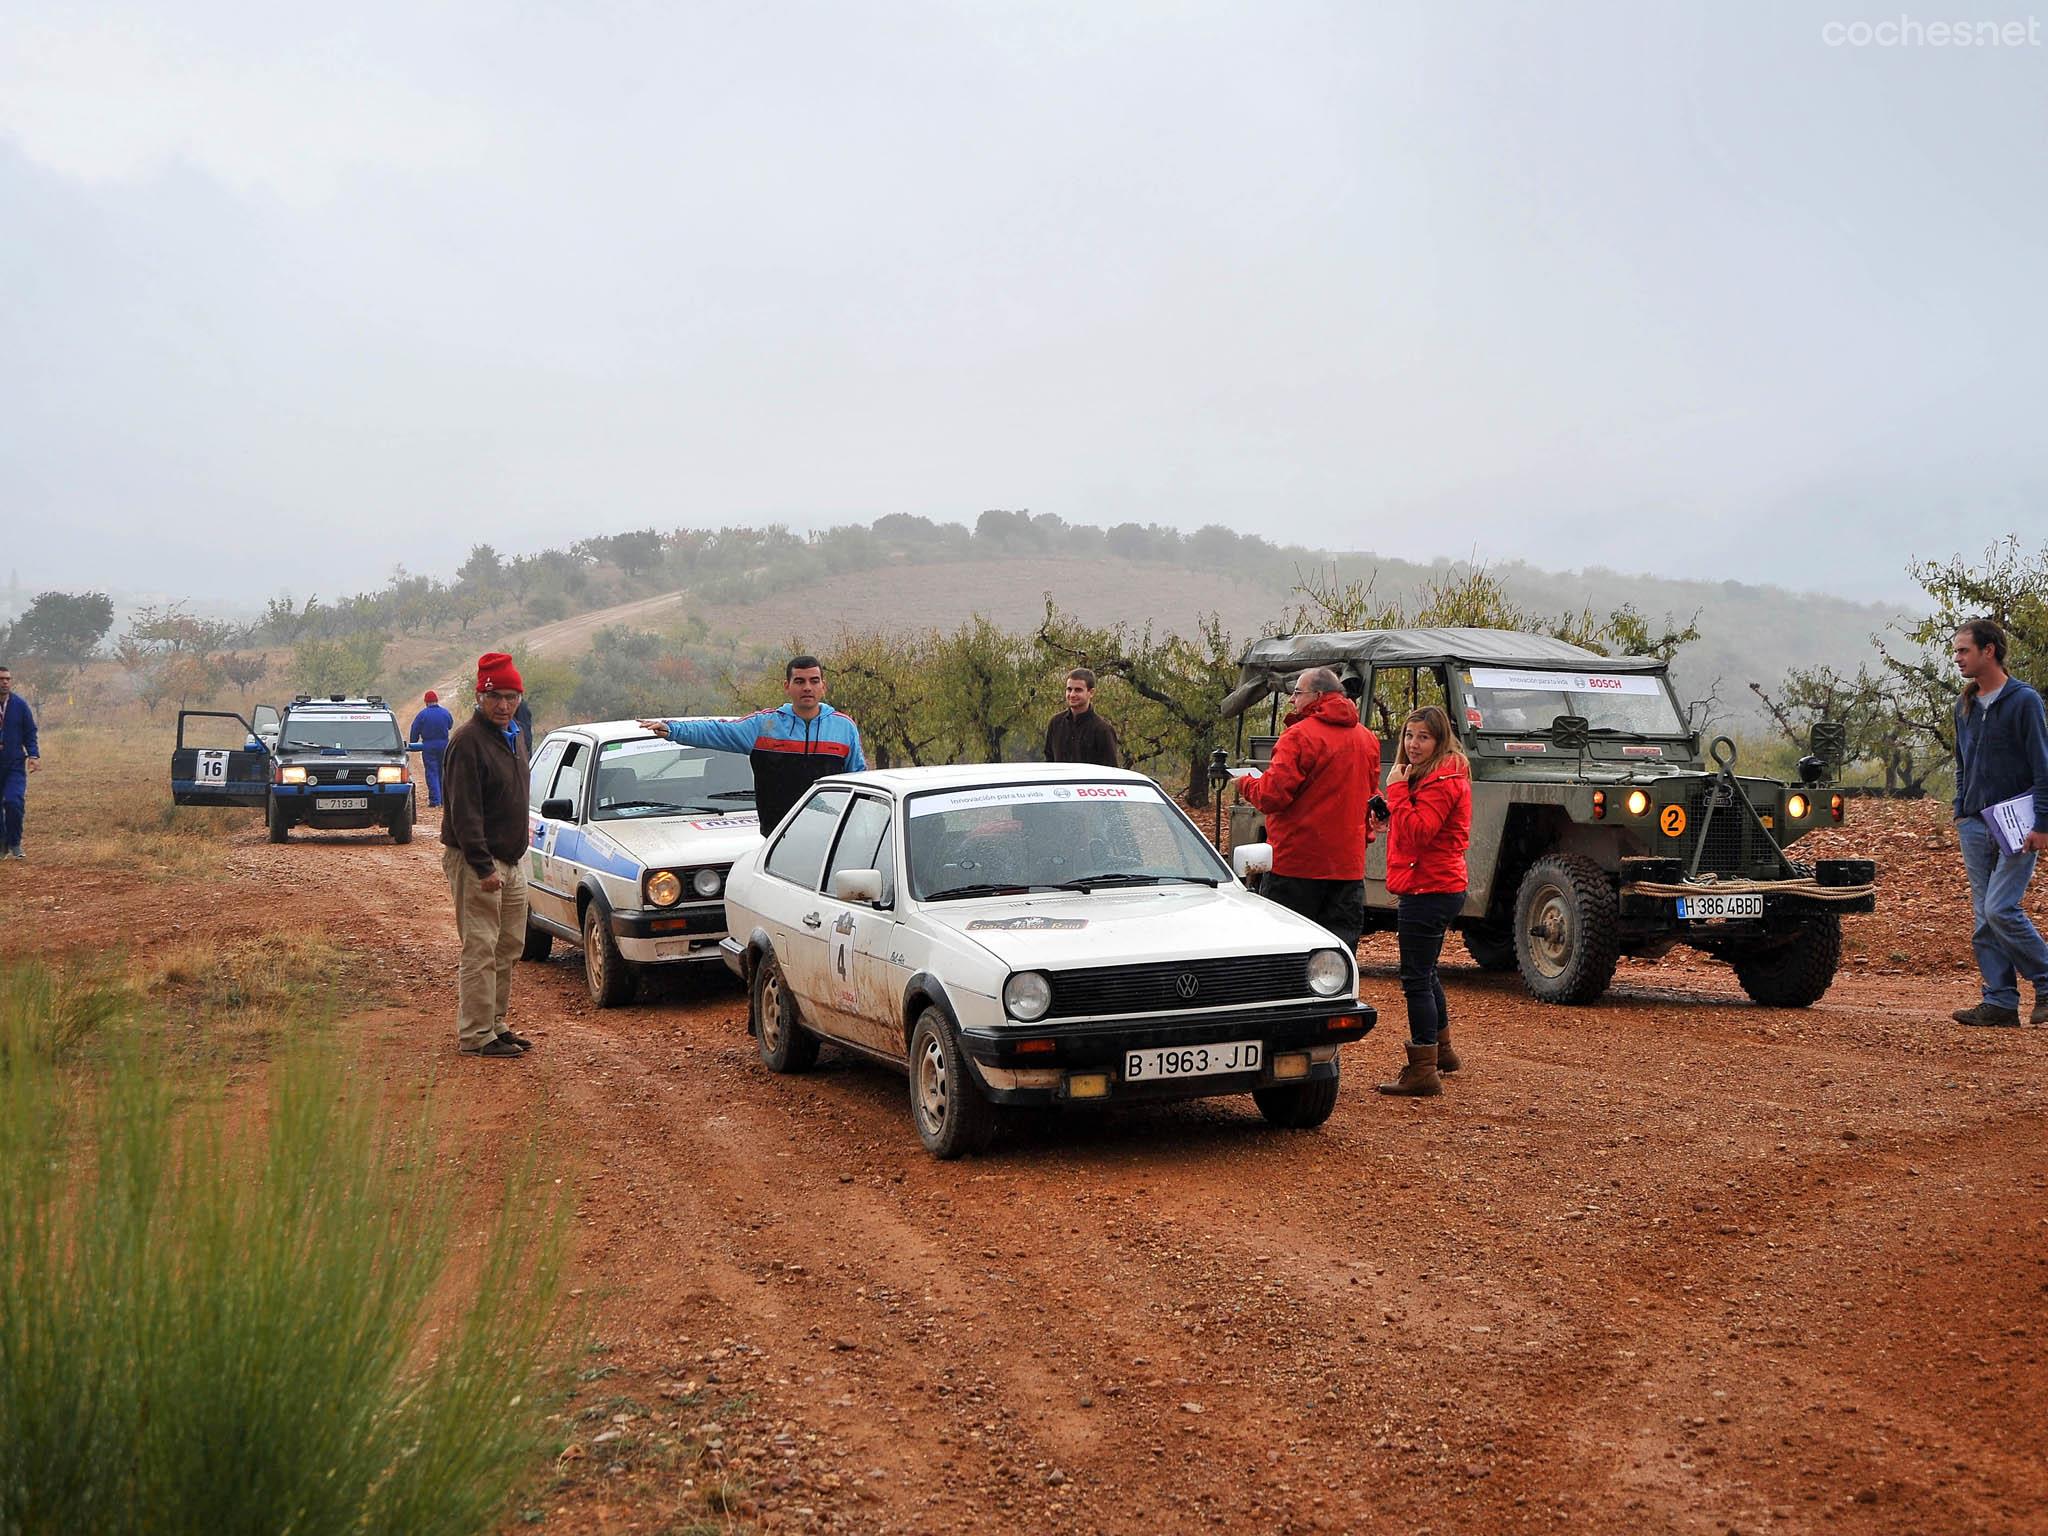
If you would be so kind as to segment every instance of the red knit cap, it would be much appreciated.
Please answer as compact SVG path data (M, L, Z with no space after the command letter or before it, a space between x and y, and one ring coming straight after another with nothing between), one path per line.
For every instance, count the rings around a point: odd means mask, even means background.
M524 693L523 682L510 656L504 653L494 652L481 655L478 662L477 689L479 693L501 691Z
M434 704L438 702L438 693L434 690L427 690L424 696L424 703L429 704Z

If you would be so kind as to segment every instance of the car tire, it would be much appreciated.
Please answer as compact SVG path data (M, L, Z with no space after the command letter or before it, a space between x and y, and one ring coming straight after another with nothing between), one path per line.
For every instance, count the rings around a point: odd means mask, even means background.
M1550 854L1538 859L1521 880L1515 907L1514 937L1517 959L1526 989L1537 1000L1563 1006L1596 1000L1610 985L1619 956L1618 905L1616 893L1605 872L1589 859L1577 855Z
M1729 953L1729 958L1743 991L1756 1003L1763 1006L1801 1008L1810 1006L1826 994L1838 970L1842 949L1841 915L1830 912L1807 918L1787 941L1767 950Z
M1328 1079L1270 1086L1253 1090L1252 1097L1263 1117L1271 1124L1280 1128L1304 1130L1318 1127L1330 1118L1338 1099L1341 1080L1334 1076Z
M1518 958L1512 929L1492 926L1463 928L1460 936L1469 955L1480 971L1500 973L1517 969Z
M276 796L271 795L266 808L266 816L268 839L273 844L286 842L291 823L288 814Z
M529 917L526 923L524 939L520 958L525 961L541 962L550 958L554 941L552 933L538 925Z
M754 969L749 986L750 1022L762 1063L777 1074L795 1074L807 1071L818 1061L820 1039L802 1024L796 1001L773 953L762 956Z
M400 845L408 844L413 840L415 817L413 797L409 794L404 805L390 823L390 830L393 842Z
M928 1007L919 1015L910 1040L909 1086L913 1118L921 1142L936 1159L949 1160L988 1149L997 1127L994 1108L979 1090L951 1023L937 1007Z
M586 987L592 1002L599 1008L618 1007L630 1001L636 989L637 973L620 953L610 932L605 909L594 899L586 907L582 924L582 946Z

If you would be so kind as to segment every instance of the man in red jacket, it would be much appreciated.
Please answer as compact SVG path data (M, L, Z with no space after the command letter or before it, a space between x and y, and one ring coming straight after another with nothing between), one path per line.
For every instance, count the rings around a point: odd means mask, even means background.
M1318 667L1296 678L1285 729L1262 776L1236 779L1238 794L1265 814L1272 851L1272 871L1261 886L1262 895L1325 926L1355 951L1364 925L1363 884L1367 843L1371 835L1367 805L1377 786L1381 753L1377 737L1361 726L1359 714L1334 670Z

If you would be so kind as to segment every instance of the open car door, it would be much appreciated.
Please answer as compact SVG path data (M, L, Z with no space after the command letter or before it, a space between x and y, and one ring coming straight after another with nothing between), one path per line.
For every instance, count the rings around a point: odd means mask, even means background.
M177 805L226 805L262 808L266 803L273 759L270 748L242 716L233 712L180 710L171 770L173 800Z

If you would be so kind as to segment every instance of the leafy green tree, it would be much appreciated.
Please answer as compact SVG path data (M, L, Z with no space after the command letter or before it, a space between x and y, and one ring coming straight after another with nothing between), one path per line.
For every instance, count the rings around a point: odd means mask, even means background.
M224 679L237 687L239 697L246 698L249 687L262 679L270 669L269 657L259 653L231 653L216 658L216 663Z
M952 634L940 636L930 647L928 688L931 706L943 717L954 720L975 760L992 763L1006 760L1008 739L1021 728L1028 730L1039 714L1044 671L1030 639L1008 634L979 614Z
M36 660L48 672L58 667L69 671L85 663L112 627L113 607L110 597L102 591L71 593L52 590L39 593L24 612L7 628L0 645L18 658Z
M337 638L312 637L301 640L294 649L289 669L291 683L298 691L315 695L338 693L350 695L366 694L377 687L387 637L368 631Z
M493 546L487 543L473 545L465 562L457 571L457 579L466 584L488 588L497 586L503 577L503 560Z
M1882 668L1865 666L1848 678L1827 667L1795 668L1787 673L1775 698L1754 681L1750 685L1787 740L1803 751L1809 744L1813 725L1825 720L1841 724L1847 734L1843 770L1867 767L1879 772L1886 792L1916 799L1926 792L1927 780L1944 765L1938 749L1924 734L1900 730L1899 710L1902 697L1896 677Z
M934 698L937 638L933 631L917 634L877 630L839 635L826 658L829 701L857 722L867 757L876 767L919 766L951 760L958 748L962 725L948 716Z

